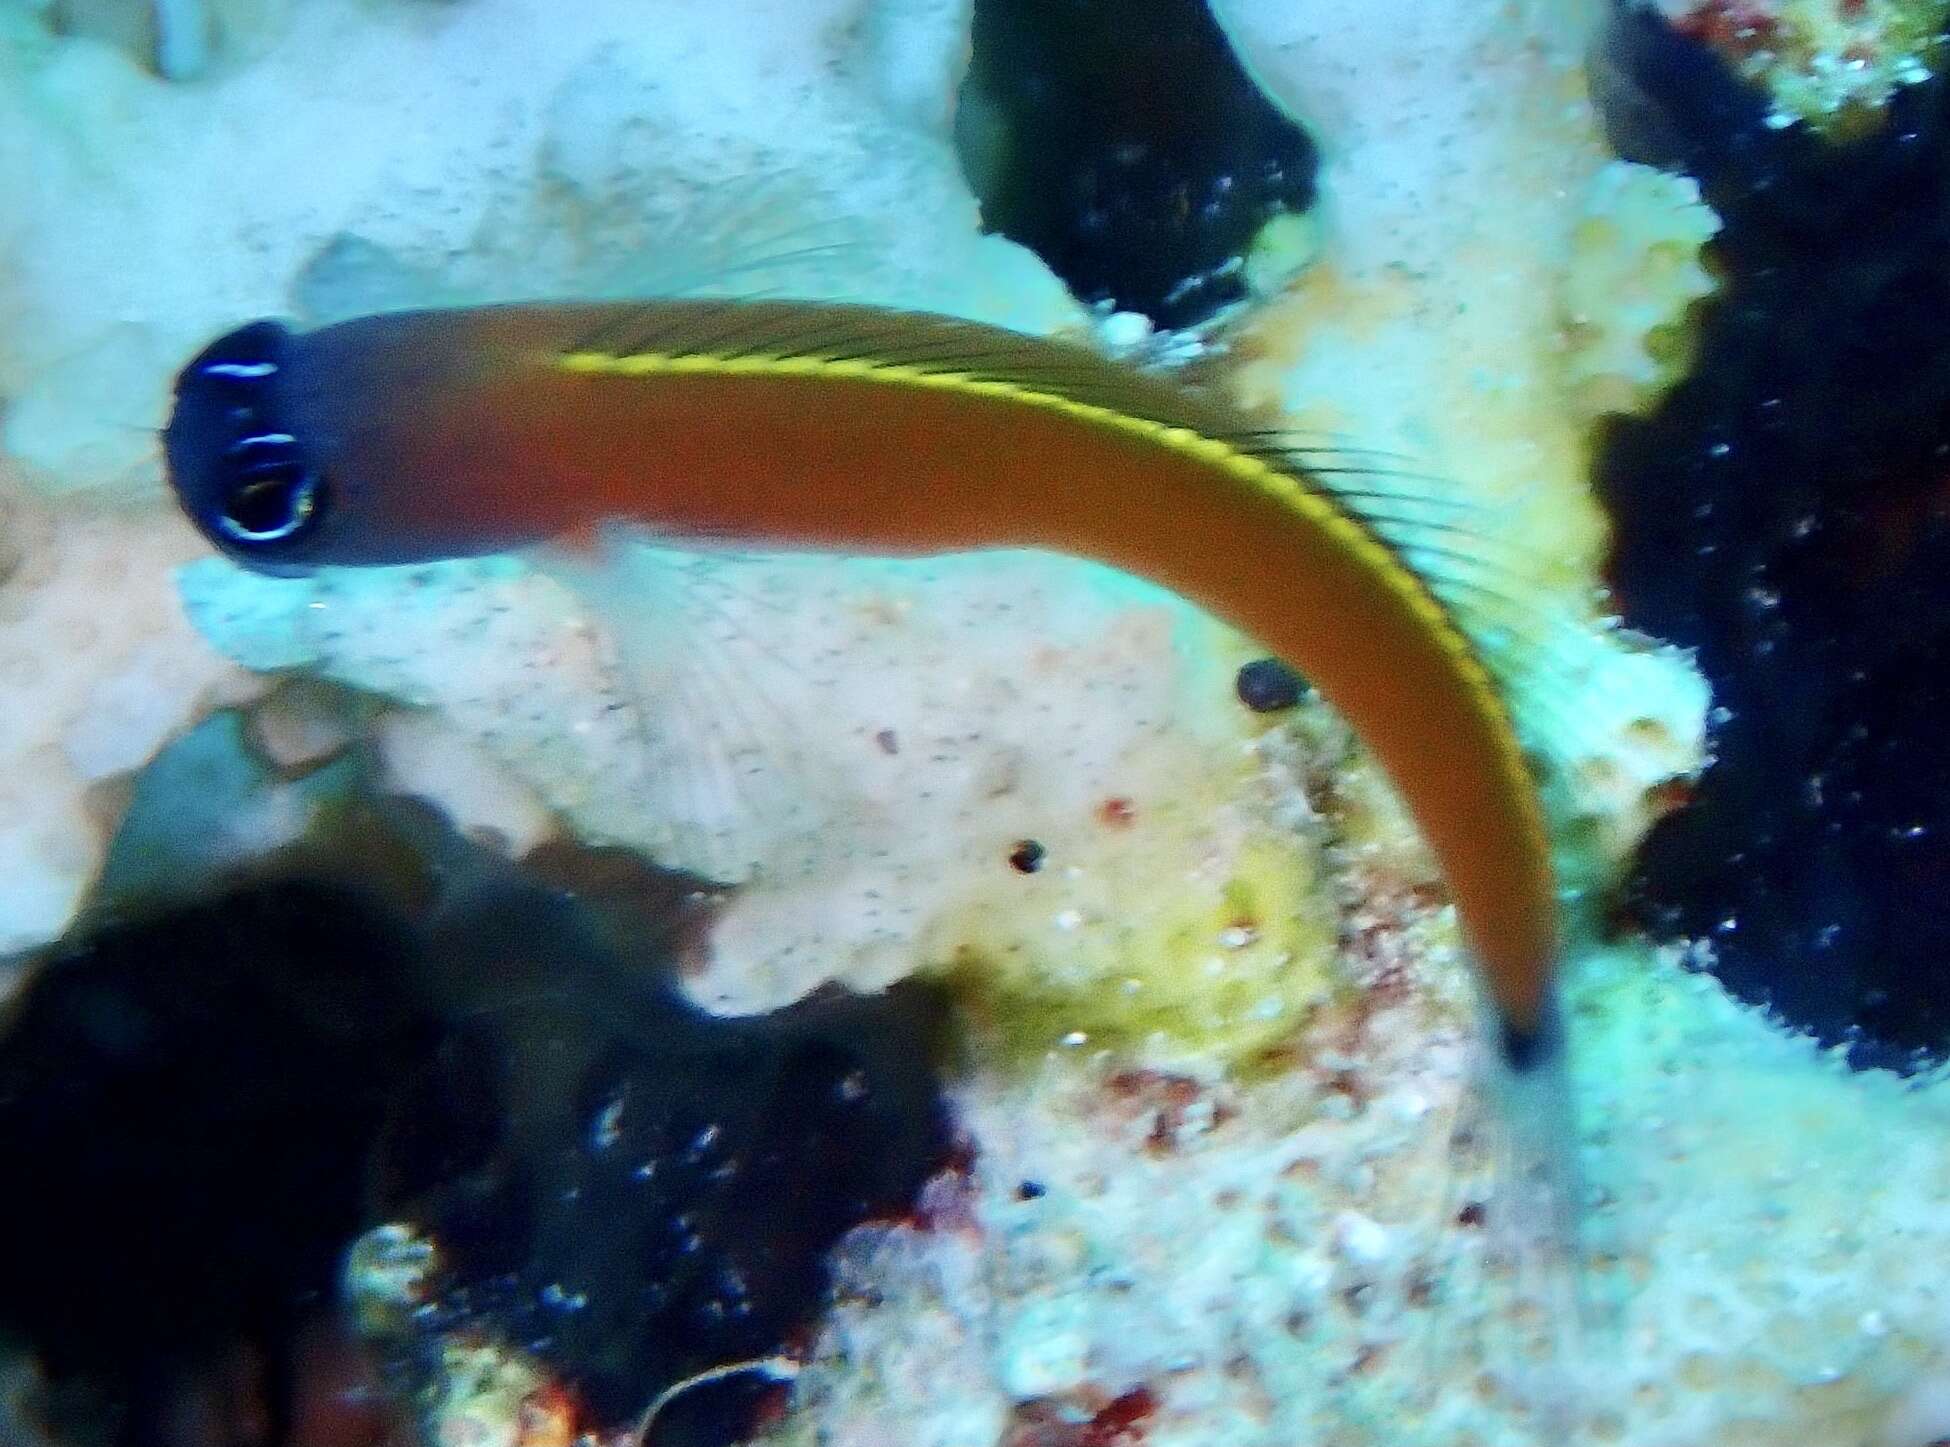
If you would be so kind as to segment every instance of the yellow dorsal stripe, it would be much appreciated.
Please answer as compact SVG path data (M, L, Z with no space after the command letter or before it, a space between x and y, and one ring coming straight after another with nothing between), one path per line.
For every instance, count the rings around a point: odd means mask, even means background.
M1084 425L1140 439L1213 468L1235 482L1278 502L1333 538L1404 603L1435 639L1486 716L1495 721L1502 770L1521 798L1537 842L1548 836L1529 766L1523 755L1512 715L1493 676L1463 629L1421 576L1323 486L1198 429L1123 412L1114 407L999 378L876 359L791 355L642 352L622 354L580 350L560 354L557 365L572 373L645 379L682 376L819 378L999 399L1068 417Z

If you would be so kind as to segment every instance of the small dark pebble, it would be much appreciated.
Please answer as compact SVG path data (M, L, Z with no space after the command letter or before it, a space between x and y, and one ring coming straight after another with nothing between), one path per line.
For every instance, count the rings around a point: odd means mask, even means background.
M1016 1193L1018 1201L1028 1201L1038 1199L1046 1195L1046 1187L1033 1180L1024 1179L1019 1183Z
M1045 862L1046 850L1040 842L1026 838L1015 845L1008 857L1011 867L1023 874L1032 874L1038 872Z
M1236 695L1248 709L1260 713L1276 712L1294 707L1299 703L1306 689L1305 681L1295 670L1277 658L1267 657L1247 663L1239 669L1236 679Z

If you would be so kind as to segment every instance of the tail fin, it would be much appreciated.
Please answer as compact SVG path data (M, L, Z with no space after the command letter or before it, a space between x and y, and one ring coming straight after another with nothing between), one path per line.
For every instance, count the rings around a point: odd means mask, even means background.
M1433 1281L1438 1310L1425 1318L1426 1346L1420 1369L1429 1386L1428 1409L1460 1430L1481 1406L1519 1428L1516 1439L1536 1447L1567 1447L1584 1412L1592 1355L1595 1294L1586 1275L1586 1226L1569 1053L1555 997L1541 1029L1521 1039L1494 1027L1482 1033L1473 1080L1460 1097L1448 1144Z
M1494 1366L1509 1391L1536 1421L1544 1441L1555 1447L1567 1439L1578 1408L1600 1311L1585 1269L1584 1185L1578 1161L1579 1135L1570 1068L1570 1052L1561 1007L1554 991L1538 1028L1523 1033L1500 1027L1487 1044L1483 1084L1494 1178L1486 1213L1490 1252L1508 1286L1507 1337Z

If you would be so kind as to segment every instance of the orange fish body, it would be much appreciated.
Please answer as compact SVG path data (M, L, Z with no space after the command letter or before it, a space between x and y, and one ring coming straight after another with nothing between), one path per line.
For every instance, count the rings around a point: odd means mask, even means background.
M1555 875L1541 800L1498 685L1449 605L1301 455L1277 450L1224 407L1071 346L950 319L807 302L668 301L644 304L532 305L389 314L299 334L262 322L222 338L184 370L165 446L185 509L226 553L261 571L410 562L512 549L626 520L667 537L904 556L1023 546L1099 560L1171 588L1251 635L1303 673L1342 713L1392 777L1446 875L1464 935L1509 1040L1538 1041L1547 1031L1561 933Z

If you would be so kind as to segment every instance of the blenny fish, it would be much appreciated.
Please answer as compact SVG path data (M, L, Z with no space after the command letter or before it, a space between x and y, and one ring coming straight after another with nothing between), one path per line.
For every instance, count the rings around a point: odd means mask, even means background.
M322 565L406 564L495 552L587 534L610 519L643 525L663 538L903 556L1031 547L1099 560L1161 584L1234 624L1299 670L1343 715L1393 778L1440 863L1511 1052L1532 1054L1548 1034L1561 927L1549 829L1502 687L1453 598L1373 520L1397 495L1376 465L1292 447L1217 402L1079 347L944 317L823 303L678 300L646 303L526 304L381 314L301 333L265 320L216 340L182 371L164 445L172 483L185 510L223 553L261 573L300 573Z
M1438 498L1413 494L1382 457L1300 445L1212 397L1073 345L936 315L802 301L681 299L623 303L533 303L385 313L300 332L274 321L253 322L215 341L183 369L163 442L180 505L219 549L246 568L278 575L329 565L410 564L574 540L621 522L666 540L907 557L1025 547L1096 560L1159 583L1234 625L1303 674L1342 715L1390 775L1443 871L1495 1022L1531 1228L1562 1241L1572 1208L1563 1045L1555 1000L1564 925L1545 806L1499 670L1529 615L1520 600L1486 625L1482 537Z

